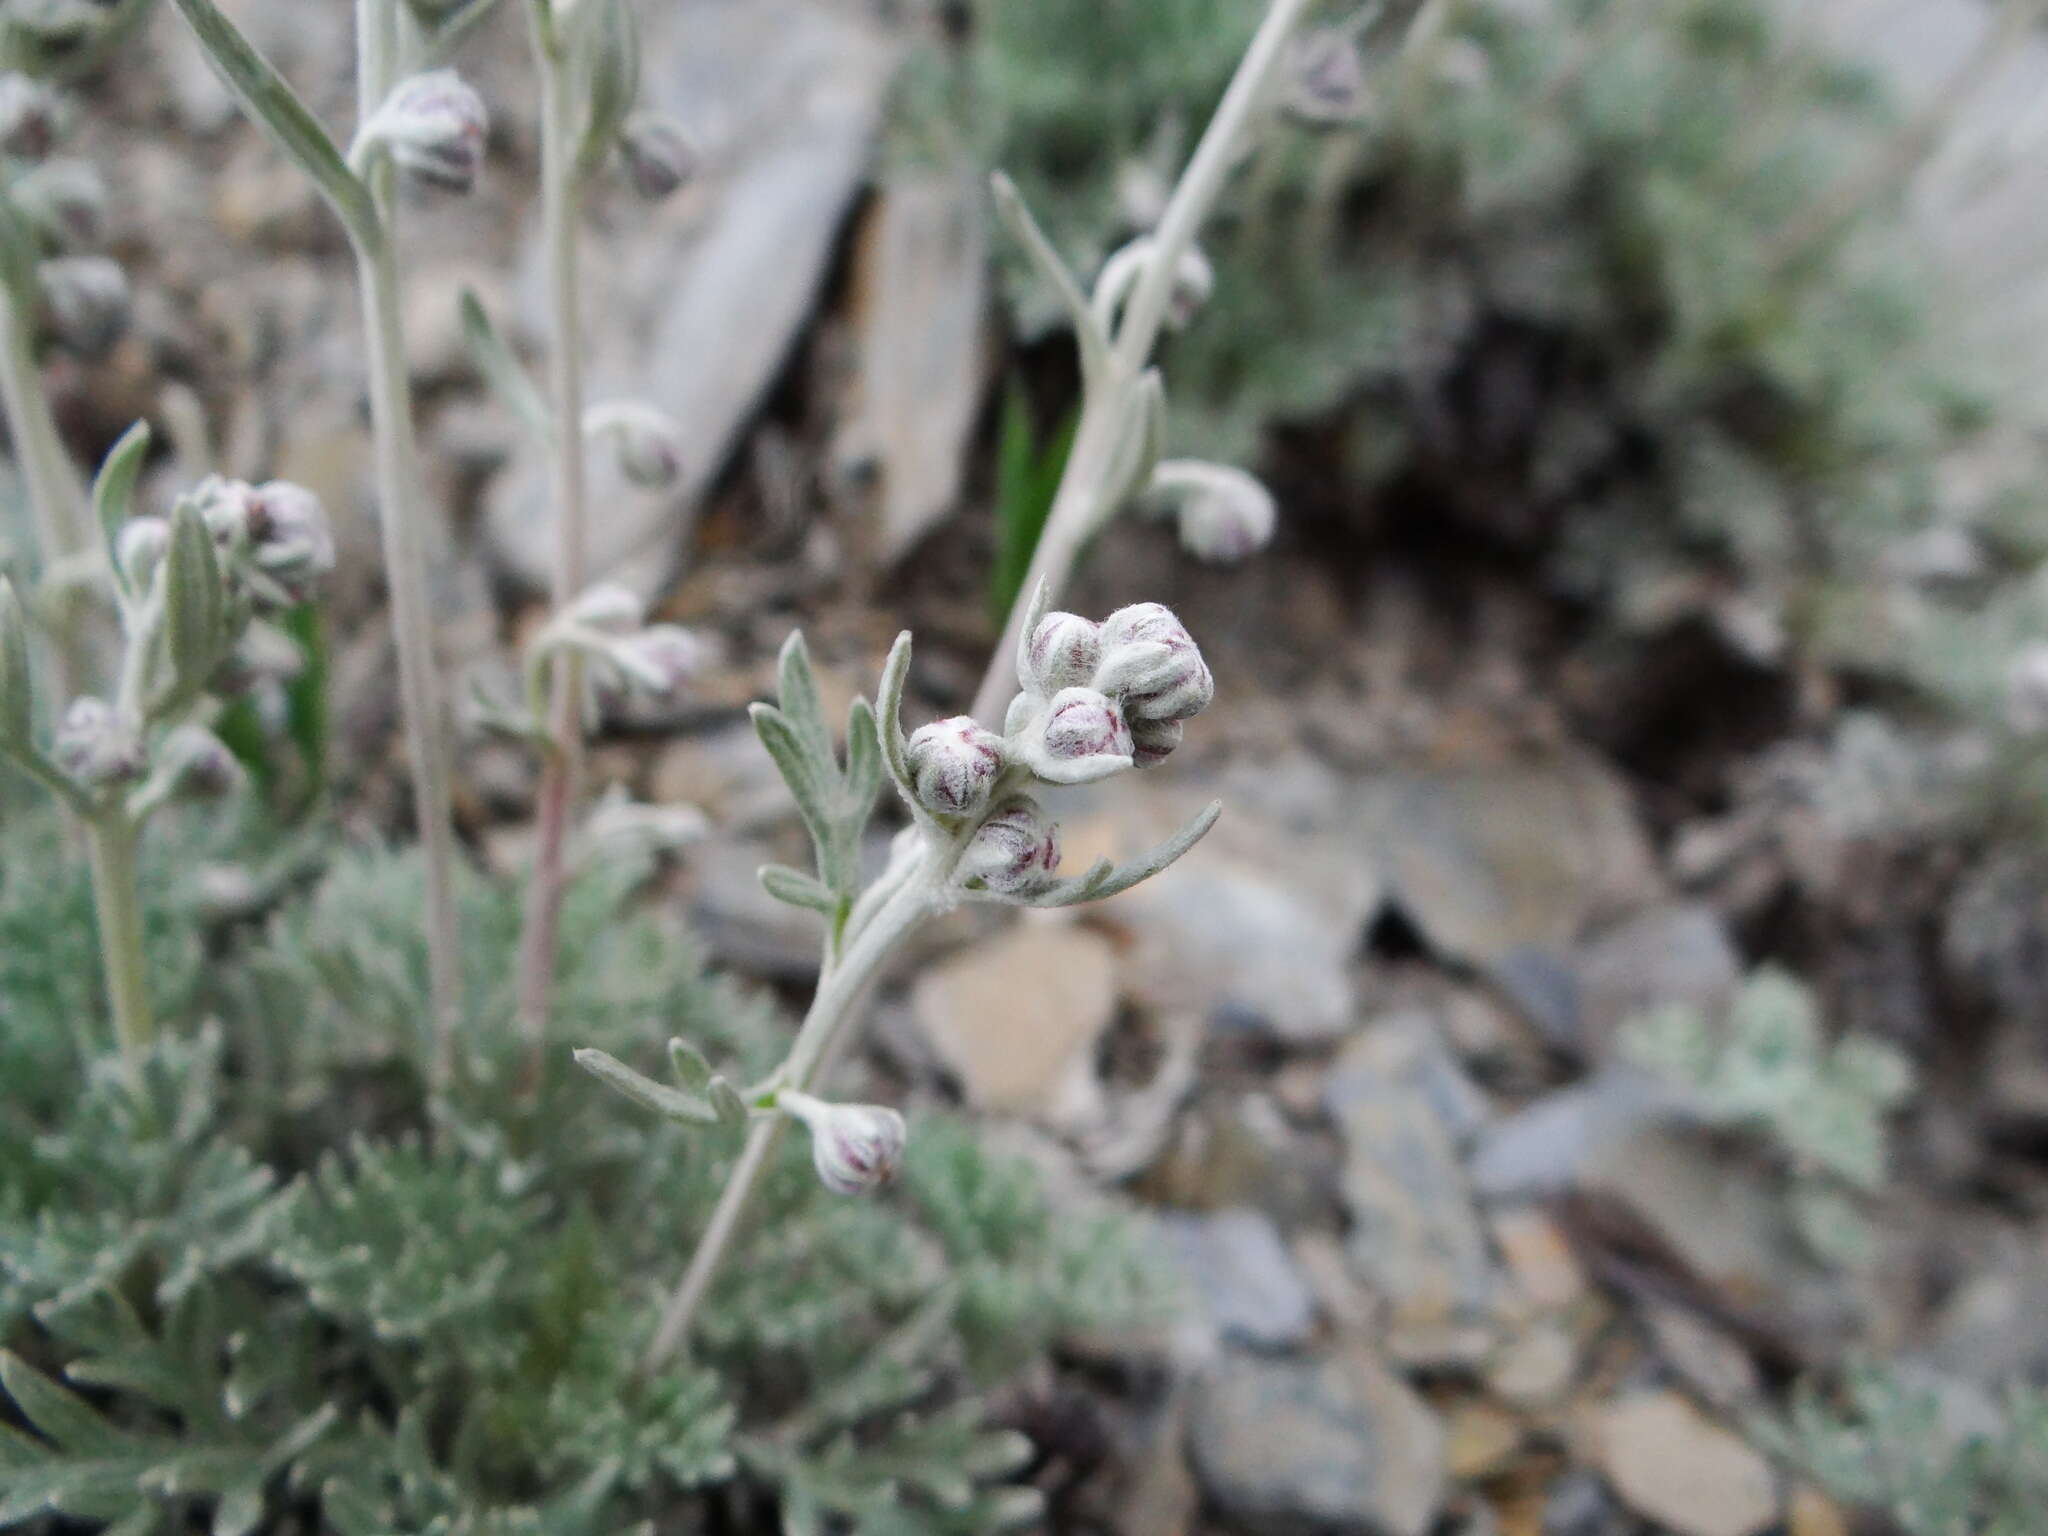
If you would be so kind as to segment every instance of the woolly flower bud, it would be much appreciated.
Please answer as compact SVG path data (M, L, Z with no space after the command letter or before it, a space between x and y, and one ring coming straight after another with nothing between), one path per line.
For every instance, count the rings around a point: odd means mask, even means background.
M907 745L907 761L916 798L925 809L944 815L972 815L983 809L1004 766L1003 740L965 715L925 725L911 736Z
M1120 698L1128 715L1135 720L1165 721L1189 718L1205 709L1213 698L1214 681L1192 638L1170 610L1156 602L1129 606L1111 615L1103 624L1104 659L1097 677L1097 687Z
M882 1106L831 1103L788 1089L777 1096L778 1105L803 1122L811 1135L814 1167L822 1183L835 1194L851 1196L872 1192L891 1181L899 1170L907 1141L907 1125L899 1112Z
M1028 692L1048 697L1064 688L1086 685L1092 680L1101 657L1101 639L1099 626L1085 618L1066 612L1051 612L1041 620L1028 639L1019 676L1019 685Z
M1200 559L1214 563L1234 563L1269 543L1277 521L1277 507L1271 494L1256 478L1234 467L1189 460L1173 460L1160 464L1154 473L1153 489L1178 500L1178 532L1183 547Z
M138 778L145 766L145 754L138 723L104 700L86 695L71 702L53 740L53 757L60 768L76 782L89 788L98 788Z
M610 651L635 688L652 700L666 702L678 699L686 684L703 670L710 660L707 646L697 635L677 625L656 625L619 640Z
M1170 289L1164 320L1170 330L1184 329L1213 295L1215 284L1214 266L1200 249L1190 246L1179 259Z
M1286 65L1283 109L1303 124L1318 127L1337 127L1358 123L1366 113L1368 97L1364 59L1354 32L1350 27L1334 26L1309 31L1294 42Z
M489 114L481 97L452 70L442 69L401 80L363 129L363 141L383 146L402 169L419 180L460 194L472 189L483 162Z
M2020 650L2008 663L2005 714L2008 725L2016 732L2030 736L2048 734L2048 641L2031 643Z
M1132 735L1122 712L1111 699L1091 688L1065 688L1053 698L1046 717L1043 740L1048 757L1063 761L1105 757L1126 758L1132 756Z
M1181 746L1184 735L1184 726L1180 720L1135 720L1131 722L1132 754L1136 766L1141 769L1156 767Z
M320 499L312 491L290 482L272 481L249 492L246 504L247 527L255 565L294 603L310 600L319 582L335 569L336 551L331 529Z
M627 120L620 134L619 147L621 162L628 179L638 196L656 202L673 194L695 175L699 161L697 152L681 125L671 118L653 113L639 113Z
M61 101L54 91L25 73L0 73L0 154L27 160L39 160L50 152L57 136L61 115Z
M616 583L601 583L588 589L573 601L560 615L563 622L610 635L628 635L640 629L645 622L644 604L634 592Z
M199 725L184 725L172 731L159 747L159 768L176 793L197 798L219 798L238 790L247 778L241 763L215 734Z
M49 336L67 348L89 358L104 355L127 327L130 311L130 294L125 274L116 262L101 256L71 256L43 262L37 271Z
M1058 828L1046 818L1038 804L1026 795L1012 798L981 824L963 852L959 866L961 878L999 894L1020 894L1045 880L1059 866Z
M680 430L672 417L637 400L599 403L585 411L584 428L587 438L613 438L622 469L631 482L647 490L667 489L680 478L684 465Z
M169 544L170 524L161 517L144 516L132 519L122 526L116 542L116 555L122 574L131 588L138 592L147 590Z

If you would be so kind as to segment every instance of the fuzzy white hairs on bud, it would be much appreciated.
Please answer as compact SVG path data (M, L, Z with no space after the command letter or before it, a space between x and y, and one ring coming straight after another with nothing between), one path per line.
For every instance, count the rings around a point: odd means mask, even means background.
M960 876L966 881L1000 895L1020 895L1045 882L1059 866L1058 827L1050 821L1036 801L1022 794L1011 799L982 822L960 859Z
M1102 269L1090 302L1098 322L1107 333L1114 333L1117 318L1154 254L1155 240L1149 235L1134 239L1111 256ZM1174 269L1164 320L1169 329L1179 330L1189 323L1214 293L1215 279L1213 264L1198 248L1191 246L1182 253Z
M1006 764L1003 740L968 717L960 716L928 724L911 735L906 748L906 758L917 799L924 808L940 815L965 816L977 814L986 804Z
M826 1189L846 1197L870 1193L891 1182L900 1168L907 1141L907 1126L902 1115L893 1109L875 1105L830 1103L800 1092L785 1090L777 1096L778 1106L804 1123L811 1136L814 1168Z
M458 193L471 191L483 164L489 116L482 98L452 70L443 69L416 75L400 82L382 105L361 128L357 151L383 150L403 171L421 182Z
M132 519L122 526L116 542L116 558L124 578L132 590L139 592L147 590L168 547L170 538L170 524L162 517L145 516Z
M1028 636L1019 665L1019 685L1028 693L1050 696L1064 688L1090 685L1101 659L1101 633L1098 624L1071 613L1055 612L1047 614Z
M681 431L672 417L638 400L604 402L590 407L584 414L584 432L591 440L610 439L613 443L622 469L629 481L643 489L662 490L673 486L680 478L684 467Z
M1044 744L1047 755L1057 761L1071 761L1093 758L1131 758L1132 749L1131 729L1114 700L1091 688L1078 687L1063 689L1049 703L1044 726Z
M336 548L323 505L312 491L290 482L275 481L259 486L212 475L191 492L206 526L225 558L227 570L260 608L285 608L308 600L336 564Z
M245 769L227 746L210 730L189 723L170 731L157 750L158 769L171 793L195 798L218 799L237 791L247 779Z
M1113 613L1103 624L1104 658L1097 686L1118 695L1131 718L1152 721L1184 720L1202 712L1213 699L1213 678L1190 634L1170 610L1155 602L1130 606ZM1113 688L1107 681L1113 674L1117 680Z
M1211 563L1234 563L1267 546L1277 526L1277 506L1270 492L1255 477L1235 467L1188 459L1162 461L1154 470L1148 496L1175 512L1181 545L1193 556Z
M61 770L79 785L92 791L131 781L141 775L146 760L139 722L103 699L86 695L71 702L53 739L53 758Z
M673 119L659 114L643 112L629 118L620 132L619 157L628 181L638 195L649 201L660 201L676 192L695 176L700 161L697 151L683 127Z

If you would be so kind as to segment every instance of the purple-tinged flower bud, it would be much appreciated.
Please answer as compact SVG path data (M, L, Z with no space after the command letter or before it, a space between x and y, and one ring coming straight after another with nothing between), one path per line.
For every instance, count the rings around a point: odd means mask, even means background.
M1083 617L1065 612L1050 612L1041 620L1030 636L1025 651L1025 664L1018 682L1028 692L1048 697L1064 688L1089 685L1101 658L1101 636L1099 626Z
M830 1103L790 1089L777 1094L777 1104L804 1123L811 1136L814 1167L824 1187L836 1194L851 1196L873 1192L891 1181L900 1168L907 1141L907 1126L900 1112L882 1106Z
M621 163L636 194L649 201L661 201L675 192L695 176L701 158L682 126L668 116L644 112L629 118L621 131L619 145Z
M1169 292L1164 322L1168 330L1184 330L1214 294L1215 275L1212 263L1198 247L1190 246L1180 257Z
M1103 624L1104 658L1097 686L1118 696L1131 719L1180 720L1200 713L1213 699L1214 681L1192 638L1171 611L1156 602L1131 606L1114 612ZM1119 656L1128 646L1130 654Z
M912 734L907 745L907 761L917 803L936 814L956 816L977 814L985 805L1005 765L1002 739L965 715L928 724Z
M109 351L127 327L130 314L130 291L122 268L109 258L98 256L66 256L43 262L38 269L46 330L51 338L72 352L93 359Z
M482 98L453 71L444 69L416 75L400 82L362 130L364 142L383 145L402 169L419 181L458 193L471 191L483 162L489 115Z
M680 430L671 416L639 401L613 401L591 406L584 415L584 431L589 438L610 437L614 442L620 465L629 481L643 489L664 490L676 484L684 470L684 454Z
M249 483L214 474L205 478L191 491L190 496L215 544L219 549L240 552L253 542L256 493Z
M1234 563L1268 544L1277 523L1277 508L1271 493L1256 479L1238 468L1192 460L1170 460L1156 467L1151 488L1160 495L1176 500L1179 536L1183 547L1200 559L1214 563Z
M141 775L147 761L138 722L101 698L86 696L75 699L66 711L53 740L53 756L58 766L79 785L95 789L133 780Z
M221 798L238 790L247 779L243 765L214 733L198 725L183 725L166 735L159 749L159 767L171 785L174 793L195 798Z
M639 630L645 624L645 607L638 595L618 583L600 583L589 588L568 605L560 617L564 622L604 634L623 636Z
M170 535L169 523L161 517L145 516L132 519L122 526L116 542L116 556L123 576L131 589L139 593L147 591L168 547Z
M1053 698L1047 712L1043 735L1046 754L1055 760L1066 761L1104 757L1127 758L1132 757L1132 734L1123 714L1114 701L1093 689L1078 687L1064 689Z
M1156 767L1181 746L1184 735L1184 726L1180 720L1135 720L1131 722L1132 754L1136 766L1141 769Z
M312 491L290 482L272 481L251 491L247 508L247 527L255 566L294 604L310 600L321 581L335 569L336 549L322 501Z
M62 113L61 101L56 92L23 72L0 74L0 154L26 160L41 160L53 148L59 129Z
M1353 28L1333 25L1305 33L1293 43L1285 66L1282 107L1295 120L1312 127L1340 127L1358 123L1367 114L1368 94L1364 57Z
M700 674L710 662L709 648L696 634L679 626L661 623L620 639L609 651L638 691L654 701L671 702L679 698L688 682Z
M1058 829L1029 796L1016 796L987 818L977 830L960 858L960 879L1003 895L1021 894L1044 882L1059 865Z
M2024 646L2008 663L2005 712L2007 724L2017 733L2029 736L2048 734L2048 641L2037 641Z
M61 251L88 249L100 242L106 225L107 191L100 174L90 165L80 161L65 159L44 162L26 173L10 188L10 197L32 227L43 236L49 248Z

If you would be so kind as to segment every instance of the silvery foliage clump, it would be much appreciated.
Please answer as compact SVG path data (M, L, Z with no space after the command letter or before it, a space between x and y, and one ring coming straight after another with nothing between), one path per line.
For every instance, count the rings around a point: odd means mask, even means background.
M128 515L150 436L139 423L110 454L95 486L107 574L120 624L122 644L112 696L84 695L63 702L47 745L38 741L28 625L13 586L0 577L0 755L89 819L117 817L138 828L157 809L175 798L220 796L237 788L243 776L237 759L201 720L207 690L272 674L297 650L267 619L310 598L334 564L334 546L323 509L312 493L284 481L258 486L213 477L179 500L168 517Z
M31 319L39 338L89 358L103 355L126 328L129 312L129 288L120 266L101 251L107 223L107 192L99 172L84 161L54 155L72 117L71 105L53 87L22 72L0 74L0 280L13 313Z
M1080 875L1061 874L1058 828L1032 793L1040 787L1087 784L1158 764L1180 744L1184 723L1210 704L1214 680L1194 641L1169 609L1148 602L1121 609L1100 623L1048 609L1043 587L1032 602L1016 664L1019 687L999 734L963 716L940 720L905 735L899 719L911 655L909 634L900 636L888 657L875 706L857 698L848 715L844 758L834 749L803 638L793 634L781 656L779 705L754 705L755 727L794 796L815 848L815 871L768 865L759 875L768 893L825 921L826 976L853 991L900 939L927 919L968 901L1032 907L1063 907L1116 895L1169 867L1210 829L1221 810L1213 803L1158 847L1124 864L1101 860ZM694 1046L674 1040L670 1055L679 1088L653 1082L599 1050L578 1051L579 1063L634 1100L684 1122L735 1127L750 1119L791 1116L810 1132L819 1177L836 1192L861 1193L885 1186L901 1161L906 1131L897 1112L877 1106L828 1104L809 1094L810 1076L851 1009L821 992L789 1058L762 1082L743 1089L713 1071ZM880 876L863 888L859 847L883 780L894 787L909 817Z
M1818 1008L1809 989L1788 973L1767 965L1748 978L1721 1019L1711 1020L1695 1007L1674 1004L1637 1017L1624 1026L1624 1052L1686 1092L1693 1108L1708 1123L1752 1131L1766 1137L1789 1161L1791 1211L1801 1235L1820 1258L1854 1268L1870 1259L1873 1241L1864 1207L1888 1177L1887 1117L1902 1105L1913 1085L1912 1067L1896 1048L1867 1036L1851 1035L1830 1044L1824 1039Z
M1974 1389L1870 1358L1853 1362L1832 1391L1810 1379L1798 1385L1785 1418L1760 1418L1750 1427L1754 1438L1777 1458L1812 1478L1842 1503L1884 1513L1905 1536L2034 1536L2048 1501L2048 1393L2014 1380L1995 1398L1977 1395ZM1971 1411L1958 1411L1958 1396L1969 1398Z

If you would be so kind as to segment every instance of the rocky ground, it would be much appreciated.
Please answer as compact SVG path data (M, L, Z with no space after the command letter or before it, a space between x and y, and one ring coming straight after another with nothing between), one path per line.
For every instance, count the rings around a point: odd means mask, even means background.
M964 1101L1076 1187L1118 1190L1152 1225L1193 1298L1188 1322L1166 1337L1078 1340L1058 1376L1019 1389L1019 1414L1058 1414L1070 1527L1145 1536L1201 1531L1497 1536L1836 1536L1847 1515L1753 1445L1747 1427L1792 1377L1873 1346L1967 1395L2048 1352L2037 1309L2048 1075L2036 1022L2048 1016L2039 859L2014 851L1989 862L1918 834L1915 794L1830 680L1766 674L1688 637L1621 655L1602 649L1514 563L1433 528L1429 507L1357 506L1312 441L1281 443L1270 470L1287 512L1277 549L1240 572L1192 569L1157 529L1123 528L1102 543L1070 603L1087 613L1146 598L1173 604L1210 653L1220 694L1168 771L1075 802L1064 829L1069 861L1137 846L1213 795L1227 818L1173 874L1096 912L954 920L879 999L869 1071L907 1102ZM909 181L866 192L896 36L864 11L793 0L695 0L650 28L649 89L693 122L710 162L704 182L659 211L600 196L590 245L599 390L648 394L690 431L691 480L670 499L604 486L604 550L725 652L688 719L601 746L596 778L705 817L675 887L722 967L798 993L816 965L811 926L761 895L752 871L799 836L784 793L744 718L791 626L807 627L831 688L867 690L896 628L918 631L913 711L956 712L987 656L988 422L972 408L995 375L976 226L948 188ZM58 376L67 429L88 454L142 413L178 428L177 476L205 463L310 483L336 512L345 546L334 675L344 806L362 828L401 827L387 644L378 613L352 291L339 235L293 173L242 127L168 16L95 93L85 137L118 193L118 236L138 291L137 328L108 362ZM1846 1279L1806 1256L1756 1152L1697 1124L1616 1053L1620 1024L1656 1003L1721 1004L1760 960L1786 961L1818 985L1833 1023L1901 1044L1921 1066L1872 1263ZM488 684L529 622L544 516L517 427L489 402L461 353L453 298L467 284L532 338L531 107L515 28L499 26L463 60L498 113L488 186L472 204L420 206L411 224L412 340L442 531L442 637L450 668ZM234 6L331 119L346 117L345 5ZM517 867L530 772L520 753L474 741L462 757L464 830L482 860ZM748 17L692 34L695 10Z

